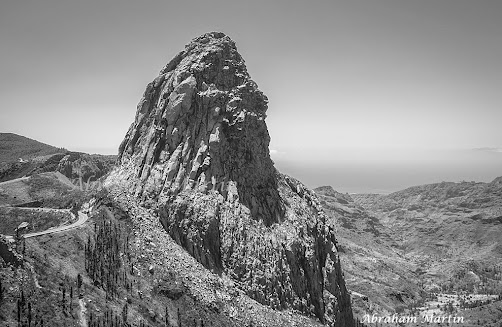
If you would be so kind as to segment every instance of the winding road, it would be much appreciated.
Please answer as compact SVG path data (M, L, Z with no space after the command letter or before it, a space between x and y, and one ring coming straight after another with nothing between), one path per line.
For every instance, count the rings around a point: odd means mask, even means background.
M22 237L27 238L35 237L43 235L58 233L74 229L84 224L89 218L87 214L82 211L78 211L78 219L74 223L54 228L46 229L48 230L33 233L23 234ZM79 299L79 309L78 313L80 326L83 327L88 327L87 320L85 315L87 310L85 303L83 299ZM68 212L68 209L60 209L38 208L33 208L34 210L51 211L56 211L60 212L63 211ZM13 241L14 237L5 235L6 239ZM36 277L35 278L35 285L39 288L41 288ZM70 212L71 215L74 216L74 214ZM36 274L33 275L36 276Z
M22 234L21 237L25 239L49 234L53 234L67 231L72 230L84 224L89 218L87 213L89 208L77 212L78 218L76 221L70 224L57 227L52 227L44 231ZM79 299L78 321L81 327L88 327L86 316L86 311L87 311L84 299ZM35 208L24 208L22 209L35 211L56 212L68 212L74 218L76 218L74 214L68 209ZM17 182L29 179L29 177L22 177L20 178L0 183L0 186ZM34 272L33 267L31 267L33 274L35 277L35 283L36 287L41 288ZM13 242L15 238L12 236L4 235L6 239Z
M48 234L52 234L70 230L74 229L80 226L85 223L88 219L89 218L87 214L81 211L78 211L78 220L71 224L53 228L50 228L44 231L37 232L24 234L22 236L24 239ZM12 236L5 236L8 240L12 240L15 238ZM46 210L55 210L62 211L63 209L60 210L56 209L51 209L43 208ZM43 209L41 208L35 208L38 209ZM72 214L73 216L73 213L69 213ZM66 211L68 210L63 210Z
M78 211L78 218L75 222L71 224L58 227L53 227L43 231L24 234L21 237L28 238L49 234L53 234L74 229L80 226L85 223L88 219L87 214L82 211ZM39 207L35 208L22 208L26 210L41 211L64 212L68 212L75 218L73 213L71 213L69 209L60 209L44 208ZM3 182L0 182L0 187L6 185L30 179L30 176L25 176L19 178ZM13 240L14 238L13 236L3 235L9 240ZM10 207L10 205L1 205L4 207Z

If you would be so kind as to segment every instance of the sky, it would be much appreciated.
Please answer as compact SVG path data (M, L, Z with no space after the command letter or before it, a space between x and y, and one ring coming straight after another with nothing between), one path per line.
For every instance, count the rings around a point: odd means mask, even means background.
M115 154L135 114L137 105L147 84L157 76L160 69L194 37L209 31L222 31L234 39L253 79L269 99L267 124L271 138L271 155L279 169L298 178L311 187L330 185L343 192L391 192L407 186L432 182L469 180L488 181L502 174L502 1L496 0L313 0L202 1L48 0L6 0L0 6L0 131L16 133L59 147L94 153Z

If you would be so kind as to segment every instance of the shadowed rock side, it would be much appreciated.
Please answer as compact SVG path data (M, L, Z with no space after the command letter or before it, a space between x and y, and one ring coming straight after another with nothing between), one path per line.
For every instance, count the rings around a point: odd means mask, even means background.
M314 315L324 322L336 322L338 326L353 326L350 298L346 290L337 252L334 231L327 223L316 196L299 182L278 172L270 159L268 147L270 139L265 122L267 99L251 79L233 41L225 34L212 32L196 38L165 67L154 81L149 84L138 106L136 117L119 149L118 168L108 177L108 182L126 187L145 206L157 209L161 223L175 241L181 245L204 266L216 273L229 275L248 296L277 310L295 309L307 315Z

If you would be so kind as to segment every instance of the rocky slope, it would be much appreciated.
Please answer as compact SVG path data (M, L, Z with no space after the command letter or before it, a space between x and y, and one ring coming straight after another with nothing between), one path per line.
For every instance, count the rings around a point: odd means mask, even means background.
M212 277L229 278L238 290L267 308L304 314L324 322L336 322L336 326L353 326L349 294L346 289L338 255L334 230L327 220L314 193L292 178L281 174L274 168L268 149L270 139L265 122L267 99L251 79L233 41L225 34L213 32L198 37L161 70L160 75L148 85L138 107L136 117L119 149L118 168L111 173L107 180L108 189L125 191L138 200L138 205L151 210L158 218L170 237L199 262ZM198 285L188 290L195 294L209 285Z

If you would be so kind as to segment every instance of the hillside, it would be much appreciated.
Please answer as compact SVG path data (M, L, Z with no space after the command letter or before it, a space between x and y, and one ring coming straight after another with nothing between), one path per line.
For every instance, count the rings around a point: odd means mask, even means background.
M360 317L365 313L377 312L375 313L393 312L401 310L422 297L422 293L417 272L418 266L406 259L399 243L394 240L392 230L382 224L362 207L354 202L350 195L339 193L329 186L325 186L314 189L323 208L337 232L338 247L348 289L352 292L353 308Z
M414 262L420 265L425 272L431 287L436 283L445 285L454 278L462 276L467 272L472 272L481 279L485 274L485 268L490 270L502 263L502 198L502 179L500 177L489 183L464 182L458 183L440 183L413 187L387 195L352 195L354 201L376 216L381 223L393 231L394 238L400 243L407 257Z
M83 192L65 176L58 172L47 172L0 183L0 206L21 206L36 207L40 206L56 208L66 208L70 206L69 202Z
M62 148L57 148L17 134L11 133L0 133L0 164L17 161L21 158L25 160L37 157L55 154L57 153L66 152L66 150Z
M365 314L391 312L454 314L466 317L465 326L498 326L502 319L500 308L500 295L502 291L502 238L501 212L502 208L502 177L488 183L465 182L457 183L441 183L411 187L388 195L370 194L342 194L327 186L315 189L321 204L336 228L340 256L345 272L347 286L353 295L353 307L359 318Z

